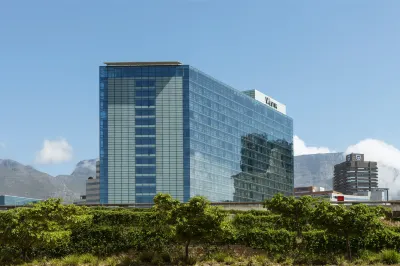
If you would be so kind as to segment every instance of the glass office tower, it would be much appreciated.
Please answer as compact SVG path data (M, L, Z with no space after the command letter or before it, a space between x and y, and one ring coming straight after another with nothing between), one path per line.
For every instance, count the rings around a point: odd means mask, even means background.
M236 90L192 67L175 62L124 63L108 63L100 69L100 203L150 203L157 192L161 192L170 194L181 201L185 201L196 195L202 195L215 202L234 201L260 201L280 192L287 195L293 195L293 120L285 114L286 108L267 96L255 90L243 92Z

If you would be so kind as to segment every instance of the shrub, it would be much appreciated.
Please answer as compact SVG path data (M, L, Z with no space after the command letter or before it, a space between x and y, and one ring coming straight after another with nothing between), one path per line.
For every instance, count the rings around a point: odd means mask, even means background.
M368 250L361 250L358 254L359 261L363 263L374 264L378 262L379 262L380 258L379 254L373 252Z
M80 261L83 263L94 263L98 261L98 258L91 254L84 254L80 256Z
M255 228L264 229L279 228L277 227L282 228L283 226L279 223L281 219L280 215L263 215L265 216L257 215L258 216L249 213L245 214L237 214L234 218L232 222L233 226L237 229L242 231L243 230L251 230ZM277 225L279 224L282 226Z
M150 251L144 251L140 253L139 258L141 262L149 263L152 262L154 255L154 253Z
M324 256L330 254L335 254L342 253L346 251L346 242L344 238L333 234L329 234L322 230L312 230L307 232L303 232L303 242L301 246L302 248L302 252L304 253L319 255Z
M64 257L61 262L62 265L65 266L78 266L82 263L81 262L79 255L70 255L65 257Z
M115 209L113 210L90 210L90 212L93 216L93 223L97 225L119 226L123 226L148 227L153 225L153 223L157 221L156 213L152 212L136 212L131 210L123 209Z
M366 248L371 250L378 251L382 250L383 249L396 249L400 248L400 233L396 232L393 231L387 228L379 230L376 230L370 234L365 238L365 242Z
M90 225L77 228L72 232L71 239L71 247L74 252L81 253L91 253L99 255L107 255L112 253L125 251L131 248L133 245L134 240L131 239L132 235L130 232L129 228L126 228L118 226L113 227L109 226L102 226Z
M167 263L171 263L172 260L170 254L165 252L164 252L162 253L161 254L161 258L163 262Z
M20 252L20 256L24 259L31 259L42 255L64 255L69 252L68 247L70 243L71 230L75 227L91 220L91 216L87 214L87 208L81 207L74 205L66 205L62 204L60 199L50 199L35 204L28 208L18 208L6 211L0 217L0 245L6 245L8 251L17 250Z
M229 257L229 254L228 254L224 252L216 252L218 253L214 253L211 257L213 259L217 262L221 263L224 262L227 257Z
M263 255L257 255L252 257L252 261L256 262L255 263L255 265L259 265L262 266L266 265L270 265L271 261L270 260L267 256Z
M231 265L235 263L235 259L233 257L229 256L227 258L226 256L223 262L227 265Z
M382 262L389 264L396 264L400 263L400 254L398 253L394 250L383 250L381 253L381 258Z
M290 232L285 229L274 230L272 229L268 229L264 231L257 229L255 229L248 232L246 232L239 237L242 244L251 247L259 249L263 249L271 253L280 253L285 252L288 250L292 250L294 246L295 236L296 235L294 232Z

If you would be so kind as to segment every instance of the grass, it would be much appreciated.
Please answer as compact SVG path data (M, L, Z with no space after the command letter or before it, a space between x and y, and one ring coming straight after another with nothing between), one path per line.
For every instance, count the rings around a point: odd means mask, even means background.
M400 262L400 255L397 251L393 250L383 250L380 255L381 255L381 261L389 265L395 264L399 264Z
M285 256L275 257L269 256L264 252L239 246L212 248L209 250L205 247L194 248L186 265L207 266L212 265L255 266L278 265L327 265L376 265L387 265L400 264L400 254L394 250L383 250L378 253L367 251L363 251L358 254L351 263L345 260L344 256L338 256L330 258L325 258L324 262L322 258L310 258L307 262L298 257ZM180 265L185 265L182 250L178 249L172 249L169 253L165 252L159 253L151 251L135 252L130 252L105 258L97 257L91 254L75 255L70 255L63 258L50 260L36 261L24 264L26 266L137 266Z

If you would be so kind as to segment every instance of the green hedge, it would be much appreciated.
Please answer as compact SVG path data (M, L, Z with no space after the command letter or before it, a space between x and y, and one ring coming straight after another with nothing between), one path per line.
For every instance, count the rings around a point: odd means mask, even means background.
M92 210L88 211L93 215L93 223L97 225L122 226L138 226L138 227L155 225L157 221L157 214L154 212L133 212L129 210L120 209L118 210Z
M302 236L303 238L301 245L302 245L302 250L311 254L315 254L324 255L331 254L342 253L346 251L346 242L344 238L336 235L328 234L323 230L310 230L312 231L303 232Z
M239 243L253 248L261 249L265 250L270 253L279 253L287 251L293 249L295 241L295 233L288 231L285 229L274 230L272 229L262 230L258 229L254 229L247 232L239 233L238 240Z
M30 209L17 209L0 212L0 265L6 265L10 260L27 259L22 256L29 256L29 259L41 257L58 257L76 253L90 253L98 255L109 255L133 249L140 250L161 251L173 244L183 243L175 229L179 226L175 214L168 213L168 203L158 209L109 209L101 207L91 209L68 205L64 205L50 201L41 203ZM197 244L205 245L212 244L222 245L237 244L264 250L271 254L281 254L285 255L290 251L321 258L346 253L346 243L345 239L333 233L329 234L324 224L320 223L318 227L309 223L302 227L302 232L294 232L293 220L281 214L274 214L269 211L223 211L232 214L219 223L217 233L206 233L197 239ZM396 227L384 227L381 229L352 235L351 243L352 251L355 254L363 250L379 251L383 249L400 249L400 229ZM26 241L22 240L24 236L31 237L30 233L36 237L34 248L27 249ZM52 242L51 234L59 237L52 245L44 245ZM199 211L194 211L191 219L197 220ZM25 228L31 228L34 232L29 231ZM180 223L186 222L183 218Z
M386 228L382 230L376 230L375 232L371 232L371 234L365 239L366 243L365 248L370 250L379 251L383 249L393 249L397 250L400 249L400 233L391 230L387 228Z
M233 219L232 224L239 230L250 230L256 228L261 229L282 228L282 224L280 215L269 215L265 216L249 214L243 213L245 214L236 214Z

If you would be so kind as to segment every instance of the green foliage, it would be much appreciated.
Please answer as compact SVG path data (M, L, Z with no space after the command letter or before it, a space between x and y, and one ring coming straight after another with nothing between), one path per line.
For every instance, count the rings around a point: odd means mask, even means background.
M240 243L253 248L261 249L265 250L270 253L274 254L275 253L279 253L292 250L294 248L295 238L295 233L289 231L285 229L281 229L277 230L269 229L265 230L253 229L241 235L239 238Z
M225 211L213 206L204 197L194 197L189 202L181 203L166 194L157 194L154 199L155 205L149 209L132 209L95 207L90 209L73 205L63 205L60 200L54 199L38 203L32 206L0 212L0 265L14 265L29 259L64 257L57 265L77 265L87 263L98 263L93 255L104 256L133 251L137 255L133 257L118 258L105 262L108 265L125 265L151 263L159 265L183 263L177 258L182 252L182 244L185 248L185 255L183 259L188 265L196 260L189 258L189 246L196 244L204 247L211 245L217 249L222 246L240 246L274 257L276 262L290 264L325 264L334 263L346 253L355 252L358 261L373 263L383 259L387 263L394 263L399 256L394 250L400 249L400 229L396 223L382 220L388 217L386 209L362 205L348 206L320 202L308 197L298 199L278 195L264 203L268 210L236 211ZM222 264L233 264L235 253L226 250L213 255L212 259ZM260 263L254 257L246 261L251 265L265 265L271 262L268 257ZM200 256L207 257L214 252L208 247Z
M1 240L1 244L13 248L13 250L19 250L25 259L37 253L41 253L42 250L47 250L48 253L61 253L65 252L69 244L72 229L77 226L91 219L91 216L86 214L86 208L73 205L62 205L60 199L49 199L49 200L37 203L28 208L18 208L7 211L2 217L0 222Z
M380 254L378 254L368 250L361 250L358 254L358 260L361 262L369 264L374 264L379 262L381 258Z
M293 197L286 197L281 194L276 194L272 199L264 201L264 206L273 213L281 215L284 220L284 224L288 226L290 230L296 231L299 237L302 231L306 230L312 216L314 209L314 205L316 200L310 196L304 196L298 199Z
M303 233L303 242L301 243L303 246L303 251L307 251L307 253L312 254L317 254L322 256L333 255L339 253L344 253L345 249L346 242L344 238L335 234L330 234L323 230L312 230Z
M384 249L400 249L400 233L398 232L393 231L387 228L383 228L385 229L376 230L372 232L369 233L368 236L362 236L365 242L366 246L369 250L378 251Z
M61 263L62 265L71 266L79 266L84 264L95 265L97 264L98 260L98 258L90 254L84 254L82 255L71 255L64 257Z
M383 225L380 218L385 215L385 209L363 205L361 204L353 205L349 207L342 205L333 205L328 202L322 201L317 203L316 208L314 212L313 219L315 225L331 234L335 234L345 237L348 256L351 260L351 240L356 237L362 236L366 237L371 233L377 230L383 229Z
M198 196L192 198L186 203L180 204L179 207L172 211L175 213L173 215L176 219L176 233L177 239L184 243L185 243L185 258L188 259L188 249L191 242L196 241L200 241L207 242L211 240L214 235L222 234L221 225L227 215L218 208L211 206L209 201L202 197Z
M390 265L392 264L396 264L400 263L400 255L397 251L393 250L383 250L381 253L381 258L382 262L383 262Z
M147 226L152 226L157 220L157 214L154 212L133 212L129 210L123 209L119 209L115 210L90 210L89 212L93 217L93 223L96 224L106 225L113 226L136 226L140 227Z
M267 215L265 216L249 214L237 214L234 218L232 222L232 223L238 230L242 231L246 230L250 230L254 228L265 229L269 229L274 228L278 229L283 228L281 221L281 216L279 215Z
M154 255L154 253L150 251L142 251L144 252L140 253L139 258L141 262L149 263L152 262Z
M128 250L136 245L139 245L140 241L143 240L140 233L135 234L135 230L128 227L115 226L115 227L104 225L92 225L88 226L83 226L74 230L71 236L71 248L74 252L81 253L90 253L98 255L107 255Z

